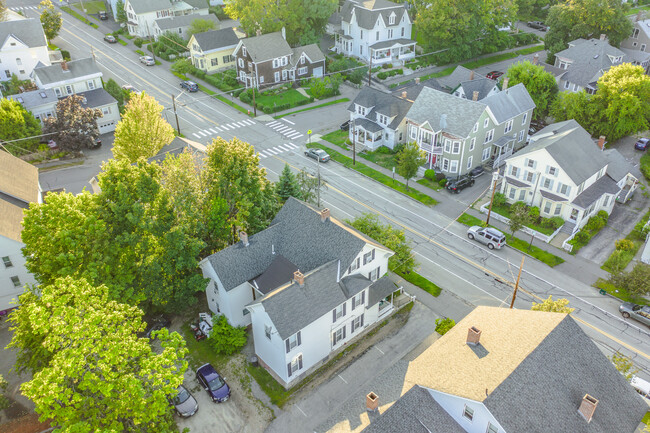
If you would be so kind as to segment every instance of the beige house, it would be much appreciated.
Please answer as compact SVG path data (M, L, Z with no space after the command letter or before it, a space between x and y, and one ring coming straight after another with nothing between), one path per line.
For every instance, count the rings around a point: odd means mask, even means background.
M191 37L188 44L192 64L197 68L209 73L215 72L223 69L235 66L235 59L233 53L239 42L239 36L233 28L224 28L226 29L214 30L196 34Z

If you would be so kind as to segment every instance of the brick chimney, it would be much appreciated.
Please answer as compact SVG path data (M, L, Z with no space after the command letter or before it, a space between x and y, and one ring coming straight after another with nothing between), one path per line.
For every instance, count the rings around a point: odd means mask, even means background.
M407 97L407 91L402 91L401 96L404 99L408 98Z
M473 80L475 75L474 71L472 69L470 72L469 80Z
M586 393L583 398L579 408L578 407L578 412L583 416L588 423L592 420L594 413L598 404L598 400Z
M539 54L536 53L533 58L533 65L537 65L539 62Z
M467 342L468 345L477 346L480 342L481 331L475 327L473 326L468 329Z
M294 282L297 282L301 287L304 286L304 276L299 270L294 272L293 277Z
M420 83L420 77L416 77L415 79L415 83L418 84Z
M502 90L507 90L509 81L509 78L507 77L505 77L502 84Z
M366 397L366 407L367 411L374 411L378 410L378 397L374 392L370 392Z
M636 16L635 21L636 22L640 21L643 15L643 12L641 11L639 11Z
M478 101L479 91L474 91L473 93L472 100L474 101Z
M61 62L61 66L62 70L67 72L68 70L69 72L69 68L67 64L67 60L66 62L65 60Z
M239 233L239 237L242 243L245 247L249 246L248 236L246 232L244 231L240 231Z
M330 212L329 208L323 208L320 213L321 217L321 221L323 222L327 221L330 217Z
M604 150L604 146L606 137L604 136L600 136L597 144L600 149L603 150Z
M606 34L601 34L600 36L600 40L602 41L606 40L607 36Z

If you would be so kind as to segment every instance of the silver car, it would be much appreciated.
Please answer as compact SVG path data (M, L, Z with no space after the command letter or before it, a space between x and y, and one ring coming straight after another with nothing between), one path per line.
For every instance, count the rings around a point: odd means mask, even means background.
M142 63L148 66L152 66L155 65L155 60L150 56L141 56L139 59L141 63Z
M624 318L632 318L650 327L650 306L645 306L639 305L629 302L625 302L619 307L619 311Z
M478 226L473 226L468 229L467 235L469 239L473 240L475 239L480 242L488 246L489 249L499 249L506 245L506 239L504 234L498 230L491 227L485 228Z
M188 390L182 385L180 385L177 390L177 395L172 399L172 403L174 406L178 415L182 417L189 417L193 415L197 412L198 408L198 403Z

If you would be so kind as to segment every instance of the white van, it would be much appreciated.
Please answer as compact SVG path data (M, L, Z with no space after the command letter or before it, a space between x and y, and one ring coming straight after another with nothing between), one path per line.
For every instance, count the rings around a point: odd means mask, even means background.
M631 380L631 384L634 389L645 398L647 403L650 405L650 382L644 380L638 377L634 376Z

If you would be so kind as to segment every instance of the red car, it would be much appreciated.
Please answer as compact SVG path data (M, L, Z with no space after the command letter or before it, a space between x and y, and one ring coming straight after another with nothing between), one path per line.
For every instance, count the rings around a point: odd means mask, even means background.
M499 71L491 71L485 76L489 79L494 80L498 80L504 73Z

